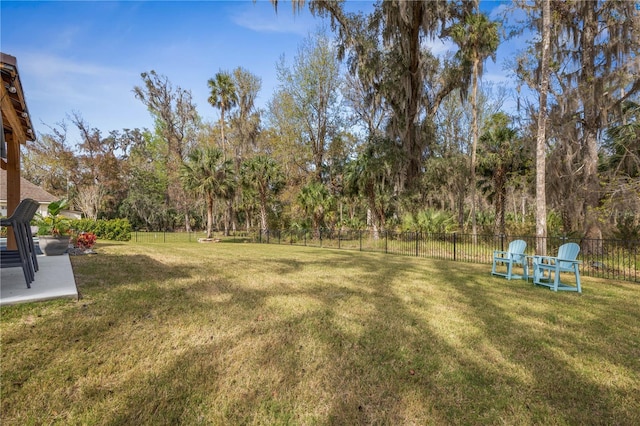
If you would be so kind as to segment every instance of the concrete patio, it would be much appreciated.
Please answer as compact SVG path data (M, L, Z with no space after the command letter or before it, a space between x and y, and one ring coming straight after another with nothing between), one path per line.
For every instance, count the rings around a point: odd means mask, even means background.
M57 298L69 298L78 299L78 293L69 256L67 254L60 256L50 256L38 255L39 270L35 275L35 281L31 284L31 288L27 288L22 268L0 268L0 306L18 303L39 301Z

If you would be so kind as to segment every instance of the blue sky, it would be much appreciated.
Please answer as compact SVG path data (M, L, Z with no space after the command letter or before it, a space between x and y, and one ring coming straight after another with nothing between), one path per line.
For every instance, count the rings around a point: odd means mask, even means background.
M92 126L99 129L106 135L109 131L153 126L152 119L144 106L132 93L133 87L142 83L139 73L152 70L168 77L172 84L191 91L203 120L214 121L219 114L206 101L208 95L207 80L221 70L232 70L240 66L262 78L262 88L257 102L260 107L265 106L277 86L276 63L283 53L290 65L302 40L322 22L304 10L298 15L293 15L290 1L280 1L277 15L269 1L134 1L13 1L2 0L0 4L1 50L16 57L30 113L37 134L50 131L45 125L54 125L76 111ZM513 45L503 45L497 63L487 62L485 69L485 80L500 82L510 81L502 63L513 51ZM371 10L373 1L348 1L348 10ZM489 11L499 7L500 2L484 1L482 9ZM442 50L448 47L437 40L436 46ZM77 136L70 132L70 143Z

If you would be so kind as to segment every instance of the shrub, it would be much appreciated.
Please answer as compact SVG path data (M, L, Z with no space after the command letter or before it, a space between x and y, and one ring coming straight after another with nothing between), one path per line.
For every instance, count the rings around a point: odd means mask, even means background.
M97 220L88 219L80 219L72 221L72 228L79 232L90 232L95 234L97 238L116 241L126 241L130 240L132 228L131 225L127 219Z
M416 215L406 214L402 219L402 230L405 232L410 232L417 231L429 233L449 233L455 231L456 227L456 223L453 216L443 211L432 209L427 209L414 214Z
M82 249L91 249L95 244L97 238L95 234L91 232L81 232L76 235L73 239L74 248L75 247Z

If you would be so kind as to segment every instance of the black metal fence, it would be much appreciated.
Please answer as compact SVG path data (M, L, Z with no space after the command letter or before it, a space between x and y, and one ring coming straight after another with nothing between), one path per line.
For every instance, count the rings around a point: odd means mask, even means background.
M454 233L433 233L382 231L378 232L359 230L331 230L323 229L318 232L310 230L279 230L234 232L228 237L215 237L227 241L244 241L267 244L282 244L373 252L474 263L492 264L494 250L506 250L511 240L520 239L527 241L527 254L535 255L536 236L477 235ZM581 275L640 282L640 241L580 239L565 237L550 237L546 239L547 254L554 255L561 244L574 241L580 245ZM132 241L148 243L159 242L196 242L203 237L203 233L143 232L134 232L131 237Z

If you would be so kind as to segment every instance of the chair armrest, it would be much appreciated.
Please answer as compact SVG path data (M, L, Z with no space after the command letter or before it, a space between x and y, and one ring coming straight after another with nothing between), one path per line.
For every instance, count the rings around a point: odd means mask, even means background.
M534 257L533 255L534 263L540 264L542 263L551 264L551 262L558 262L579 263L577 264L583 263L579 260L574 259L572 260L554 257L552 256L545 256L535 255Z
M546 264L547 265L552 264L552 261L555 261L556 258L552 256L533 255L533 263L538 265L542 264Z
M559 258L554 258L557 260L555 261L561 262L574 263L581 264L582 262L582 261L575 259L572 260Z

